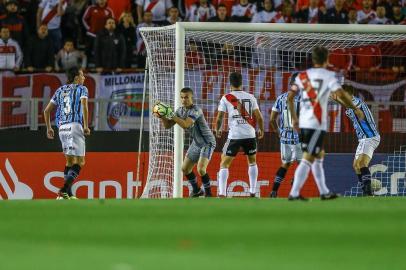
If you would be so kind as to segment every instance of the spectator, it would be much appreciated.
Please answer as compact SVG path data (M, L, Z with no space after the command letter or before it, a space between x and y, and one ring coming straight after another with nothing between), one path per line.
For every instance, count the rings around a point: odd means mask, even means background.
M53 49L53 53L56 54L62 46L62 34L60 26L61 26L61 18L65 11L67 4L65 0L41 0L37 13L37 27L43 24L46 24L48 28L48 34L52 41Z
M209 3L208 0L199 0L199 3L192 5L190 9L188 11L187 20L193 22L205 22L209 19L216 16L216 11L214 7L214 6Z
M358 24L357 17L357 10L354 8L350 8L348 14L348 23L351 24Z
M168 12L168 16L169 15L166 20L163 24L164 25L171 25L181 21L183 20L179 17L179 12L178 8L174 7L171 7Z
M362 9L362 1L364 0L345 0L345 5L344 5L347 10L349 11L351 9L356 9L354 10L358 11Z
M328 9L325 15L322 16L322 23L333 24L347 24L348 22L348 13L345 9L344 6L345 0L335 0L335 4L333 8Z
M225 5L221 4L219 4L217 8L217 16L213 17L208 20L210 22L229 22L230 20L230 19L227 15L227 9Z
M164 23L166 19L166 14L167 10L173 6L172 1L170 0L136 0L138 21L139 23L143 22L143 14L147 11L152 13L153 17L153 19L152 19L154 23L159 25Z
M192 39L190 42L189 40L189 47L186 53L185 58L185 65L186 69L193 70L203 70L205 67L205 59L202 53L198 49L197 45L196 44Z
M85 54L82 52L75 49L74 42L73 40L66 40L64 44L64 47L59 51L55 57L55 70L58 71L62 70L65 71L69 70L69 69L74 67L79 68L86 69L87 62L87 58Z
M2 26L0 32L0 70L11 70L18 71L22 62L23 58L22 53L20 47L16 41L10 38L10 30L6 27Z
M28 37L28 30L24 18L18 14L18 2L15 0L9 0L6 4L7 14L0 16L0 26L4 26L8 28L10 32L12 39L18 42L20 48L23 48L27 37Z
M88 0L71 0L68 4L64 14L62 18L61 25L62 35L66 41L68 39L74 40L75 44L84 44L84 37L85 29L81 21L84 10Z
M393 10L391 20L395 23L393 24L398 24L402 22L405 18L405 14L404 16L401 12L401 7L400 5L396 5L392 8Z
M119 20L121 16L124 12L130 12L131 10L131 4L130 0L108 0L107 4L108 6L112 11L115 17L113 17L117 20Z
M378 0L375 2L376 6L376 10L378 6L384 6L386 11L386 17L389 18L393 17L393 6L400 5L398 4L402 1L396 0Z
M370 21L376 17L376 13L375 12L372 8L373 2L372 0L363 0L362 2L362 6L363 8L357 12L357 20L359 24L368 24L369 22Z
M120 72L125 65L126 51L126 47L124 38L121 33L116 32L116 23L114 18L108 18L105 24L105 29L98 33L96 37L94 49L95 55L96 69L98 73L105 71L115 71Z
M145 27L155 27L156 25L152 22L153 17L152 12L148 11L145 11L143 15L142 23L139 24L136 29L137 39L137 64L139 68L141 68L145 67L146 54L144 42L140 33L140 28Z
M282 9L282 13L284 20L285 23L296 23L296 19L294 15L294 6L291 2L287 1L283 4Z
M238 4L234 5L232 8L231 17L232 15L231 20L237 22L250 22L252 18L252 17L257 11L257 9L256 4L251 3L250 4L248 0L240 0Z
M255 13L255 14L252 18L252 23L284 23L283 15L279 12L274 11L272 3L272 0L264 0L264 8L262 11Z
M126 68L130 68L133 61L134 50L135 46L136 32L136 28L132 14L129 12L123 12L120 17L118 28L118 32L122 34L125 40L126 48L126 55L125 66Z
M54 55L53 51L54 45L53 47L52 41L48 34L48 28L46 24L44 24L39 27L37 31L37 35L32 37L26 47L25 54L25 65L28 71L32 72L36 70L41 70L45 69L46 72L50 72L54 63Z
M98 32L102 31L104 29L105 25L107 19L114 17L113 11L107 6L107 0L97 0L95 5L92 5L87 8L83 16L82 20L84 25L87 30L87 35L93 38L95 38Z
M386 9L384 5L380 5L376 7L376 17L369 21L369 24L393 24L393 22L389 19L386 16Z
M236 1L237 0L210 0L211 4L217 9L219 5L224 5L226 8L227 13L226 13L228 17L231 17L232 8Z
M308 8L310 4L310 0L297 0L296 5L296 12L298 12L302 10L308 9ZM324 1L322 0L318 0L316 5L320 8L325 7Z
M296 1L294 0L273 0L274 9L277 11L281 11L282 12L284 5L289 4L290 4L294 5Z
M321 8L319 8L318 3L319 5L319 0L309 0L309 6L306 8L299 11L296 16L298 22L303 23L315 24L319 22L322 18L324 14L323 13Z
M39 6L39 4L40 0L26 0L22 2L20 1L19 9L19 13L25 20L29 35L27 36L27 40L32 35L36 35L37 31L37 13Z

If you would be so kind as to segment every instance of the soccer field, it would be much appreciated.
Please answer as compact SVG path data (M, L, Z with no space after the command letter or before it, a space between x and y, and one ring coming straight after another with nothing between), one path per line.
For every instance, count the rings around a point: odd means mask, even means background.
M406 248L406 199L394 198L343 198L333 201L322 201L315 199L309 202L290 202L285 199L215 199L143 200L19 201L0 201L0 270L50 269L54 270L75 269L145 270L154 269L278 269L405 269L404 259Z

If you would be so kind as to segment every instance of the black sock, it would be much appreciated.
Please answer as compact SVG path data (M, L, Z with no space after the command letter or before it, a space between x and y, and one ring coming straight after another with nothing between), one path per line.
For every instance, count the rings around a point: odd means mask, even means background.
M357 174L358 180L358 182L362 183L362 177L361 173L359 174Z
M67 193L71 196L73 195L71 189L72 186L74 181L79 175L81 168L78 164L74 164L70 169L67 174L65 184L63 188L64 189L65 189Z
M279 187L285 176L287 171L287 169L283 167L280 167L277 172L275 177L273 186L272 191L278 191Z
M66 184L66 182L68 173L71 168L70 166L65 166L64 173L64 178ZM62 192L66 192L68 191L65 186L65 183L64 186L59 190Z
M371 182L371 175L368 167L364 167L360 169L361 173L361 179L364 184L367 183L367 184Z
M193 191L195 193L199 192L200 189L199 188L197 183L197 179L195 174L193 173L195 172L192 172L188 174L187 173L186 177L191 185L192 185Z
M210 185L210 178L208 174L206 173L205 175L201 176L202 181L206 194L211 194Z

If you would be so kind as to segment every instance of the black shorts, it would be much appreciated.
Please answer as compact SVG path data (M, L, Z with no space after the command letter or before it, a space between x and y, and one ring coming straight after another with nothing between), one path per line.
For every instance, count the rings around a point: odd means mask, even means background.
M240 148L242 148L245 154L248 155L253 155L257 153L257 142L256 138L249 138L247 139L227 139L227 140L223 148L223 154L227 156L231 156L233 157L237 155L237 154L240 150Z
M301 144L303 152L306 152L314 156L317 156L323 149L323 140L326 133L326 132L322 130L308 129L301 129Z

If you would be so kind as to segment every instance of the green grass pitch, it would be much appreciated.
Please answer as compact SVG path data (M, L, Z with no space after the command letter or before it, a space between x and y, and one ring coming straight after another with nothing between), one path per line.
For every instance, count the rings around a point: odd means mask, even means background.
M214 199L144 200L96 200L62 201L45 200L31 201L0 201L0 270L77 270L81 269L112 270L232 269L273 269L278 270L313 269L352 269L361 270L406 269L406 198L343 198L333 201L322 201L315 199L309 202L290 202L285 199Z

